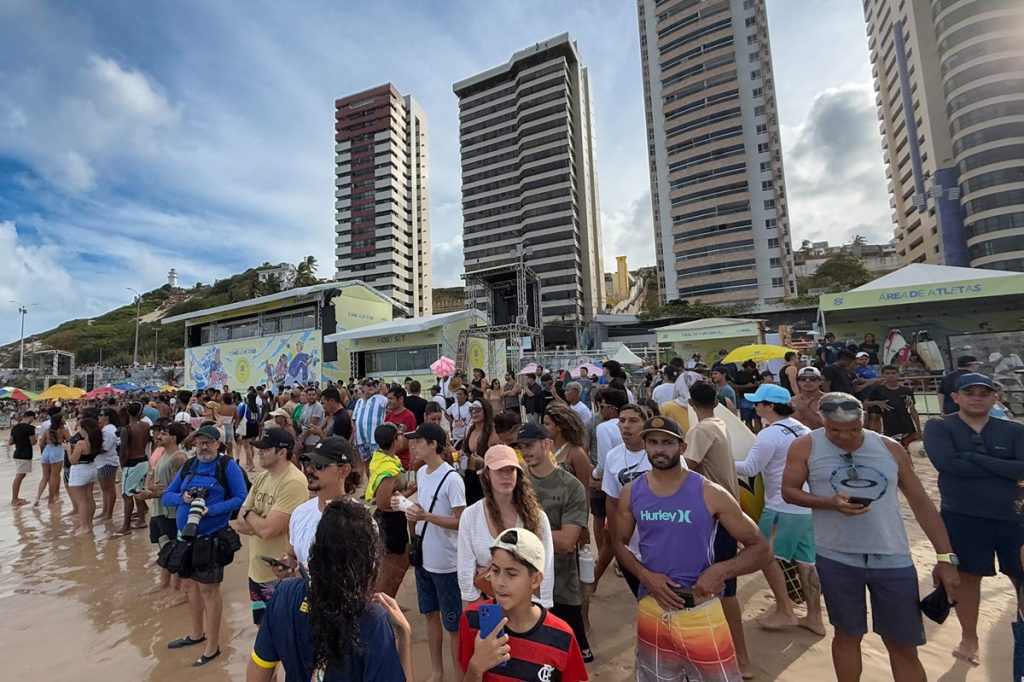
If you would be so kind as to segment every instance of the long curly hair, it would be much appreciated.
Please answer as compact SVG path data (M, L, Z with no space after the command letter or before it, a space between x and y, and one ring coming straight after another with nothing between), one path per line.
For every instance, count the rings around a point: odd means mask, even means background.
M529 479L521 469L516 469L516 482L512 495L512 502L524 528L539 535L541 516L544 512ZM490 481L490 470L485 467L479 477L484 497L485 510L499 532L506 530L497 501L494 496L492 485Z
M78 426L83 429L86 433L88 441L90 447L89 452L90 455L98 455L102 451L103 435L97 420L90 417L84 417L78 421Z
M570 446L584 448L584 425L581 417L572 409L560 404L553 404L547 408L545 415L557 428L560 434Z
M310 584L308 594L310 609L310 645L314 668L341 670L349 655L359 647L359 622L367 609L382 557L380 537L368 510L361 505L347 500L335 500L328 504L319 523L309 557Z

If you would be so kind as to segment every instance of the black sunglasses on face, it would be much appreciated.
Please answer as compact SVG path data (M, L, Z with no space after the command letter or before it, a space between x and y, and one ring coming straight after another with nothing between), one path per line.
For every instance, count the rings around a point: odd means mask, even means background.
M819 406L819 410L824 413L832 413L840 410L847 411L857 411L862 409L862 405L860 403L852 401L841 401L843 402L829 403Z
M820 377L812 376L800 376L802 377L798 377L798 381L821 381Z

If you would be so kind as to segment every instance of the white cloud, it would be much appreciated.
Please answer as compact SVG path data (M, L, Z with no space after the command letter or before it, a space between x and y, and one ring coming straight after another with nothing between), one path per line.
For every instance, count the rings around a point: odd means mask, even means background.
M649 190L642 195L634 199L626 206L602 211L603 265L605 272L615 272L615 256L626 256L629 269L634 270L641 266L654 265L655 258L652 204Z
M29 245L21 240L14 223L10 221L0 221L0 253L5 254L4 267L0 269L0 307L3 311L4 326L8 328L7 337L17 337L20 327L14 304L8 301L15 300L30 306L25 329L32 329L31 319L38 316L52 319L54 315L66 315L69 310L76 309L81 301L81 290L75 287L73 279L62 263L66 255L61 246L52 242L35 245Z
M463 286L464 282L460 276L463 271L463 245L462 234L460 233L445 241L432 240L431 257L431 270L432 286L438 288Z

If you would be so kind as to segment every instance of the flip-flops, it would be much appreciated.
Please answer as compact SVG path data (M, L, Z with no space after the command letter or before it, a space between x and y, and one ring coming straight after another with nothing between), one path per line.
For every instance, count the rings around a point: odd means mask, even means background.
M198 644L206 641L205 635L197 639L194 639L189 636L186 636L171 642L167 645L167 649L178 649Z
M221 653L219 647L214 654L208 656L204 655L200 656L192 665L195 667L199 667L203 666L219 656Z

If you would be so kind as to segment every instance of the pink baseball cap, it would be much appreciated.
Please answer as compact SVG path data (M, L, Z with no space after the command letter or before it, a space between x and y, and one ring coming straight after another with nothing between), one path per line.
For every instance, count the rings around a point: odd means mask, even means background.
M485 466L490 469L495 470L501 469L507 466L513 466L521 470L522 468L515 450L508 446L499 444L489 447L484 456Z

